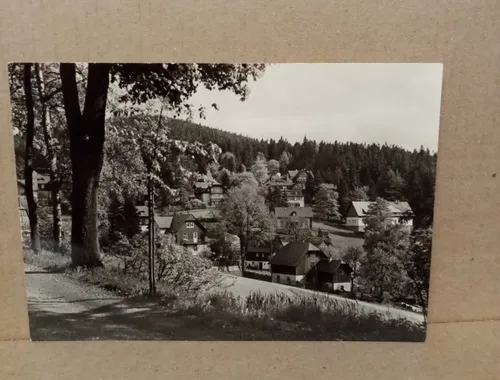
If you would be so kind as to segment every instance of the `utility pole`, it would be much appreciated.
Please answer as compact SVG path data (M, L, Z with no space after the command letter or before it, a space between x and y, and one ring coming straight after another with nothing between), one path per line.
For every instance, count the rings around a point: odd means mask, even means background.
M148 175L148 221L149 243L149 253L148 257L149 273L149 290L150 296L154 296L156 294L155 277L154 256L155 258L155 231L154 208L154 191L152 173L150 168Z
M152 297L156 294L155 273L155 247L156 249L155 240L155 229L154 206L155 202L154 195L153 162L156 160L158 151L159 136L162 124L161 124L163 108L163 103L162 103L158 120L156 135L156 140L153 148L152 155L147 166L148 168L148 222L149 244L148 254L149 276L149 293Z

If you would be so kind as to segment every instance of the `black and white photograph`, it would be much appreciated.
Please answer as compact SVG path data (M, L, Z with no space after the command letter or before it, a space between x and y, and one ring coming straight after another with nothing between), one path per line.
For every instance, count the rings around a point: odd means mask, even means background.
M379 341L424 342L426 337L443 64L437 63L152 63L12 62L8 67L19 211L20 228L31 339L35 341L134 340L213 341Z

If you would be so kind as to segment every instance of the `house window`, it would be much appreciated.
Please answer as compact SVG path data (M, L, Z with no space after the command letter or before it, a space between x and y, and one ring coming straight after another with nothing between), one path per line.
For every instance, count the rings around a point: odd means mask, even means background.
M278 274L276 277L276 281L279 282L280 282L280 277Z
M193 232L193 239L197 239L198 237L198 233L197 232Z
M198 251L198 245L194 245L193 248L194 251Z
M187 233L183 233L183 240L187 240L188 238L188 234Z
M194 228L194 222L186 222L186 227L189 228Z

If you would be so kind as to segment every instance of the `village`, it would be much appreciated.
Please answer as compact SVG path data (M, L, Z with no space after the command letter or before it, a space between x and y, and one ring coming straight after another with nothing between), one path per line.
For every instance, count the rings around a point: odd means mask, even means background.
M314 206L305 203L306 182L314 175L304 168L268 175L262 182L262 187L271 192L277 189L283 193L286 199L284 207L270 207L275 226L275 236L267 241L259 240L249 241L244 258L212 254L210 258L214 266L230 274L270 282L335 294L345 297L374 302L370 289L362 289L356 276L358 262L352 260L348 262L343 259L346 247L363 247L365 220L374 201L351 201L347 213L332 222L324 220L313 211ZM195 173L198 180L193 183L192 190L188 195L190 201L199 207L187 209L176 206L155 209L154 221L157 232L165 235L174 242L184 247L193 255L197 255L205 250L209 250L215 239L210 236L210 226L216 226L220 219L219 208L224 199L227 190L207 171L206 176ZM410 233L413 225L411 206L406 202L395 201L389 203L390 222L395 225L402 225ZM34 172L35 195L40 207L50 207L52 203L50 198L51 183L47 175ZM22 236L29 237L29 222L23 181L18 179L18 189ZM149 223L149 208L146 202L135 207L141 233L147 232ZM421 314L422 308L412 295L399 298L395 305ZM180 190L176 190L173 200L179 202Z

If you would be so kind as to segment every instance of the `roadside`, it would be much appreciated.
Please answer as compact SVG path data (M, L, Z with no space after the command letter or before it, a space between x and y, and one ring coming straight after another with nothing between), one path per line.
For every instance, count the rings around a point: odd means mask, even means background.
M25 264L31 335L33 340L208 340L312 341L317 340L424 341L426 330L407 319L389 315L383 310L376 310L371 307L363 309L357 304L333 297L315 296L312 291L224 274L217 286L201 294L192 295L170 293L166 287L160 296L153 299L143 296L144 283L129 283L120 274L118 282L114 282L118 273L112 269L106 269L96 276L89 273L57 273L41 269L35 264ZM115 290L129 290L131 285L135 291L123 298L112 291L102 290L110 284L119 285Z

